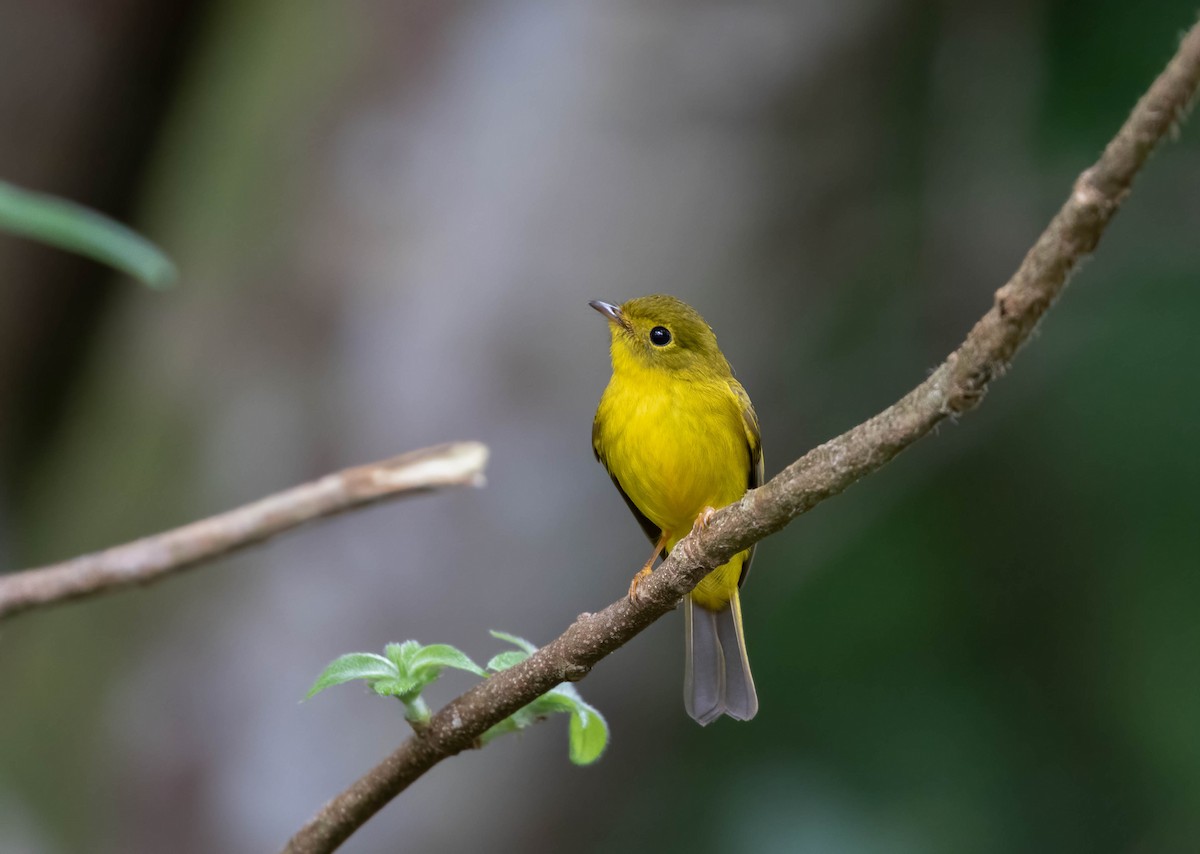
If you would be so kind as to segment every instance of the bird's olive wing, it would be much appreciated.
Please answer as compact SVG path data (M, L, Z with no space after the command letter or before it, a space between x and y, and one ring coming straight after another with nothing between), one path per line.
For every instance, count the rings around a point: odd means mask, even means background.
M661 529L645 516L629 497L615 476L610 471L610 476L618 491L652 544L656 544L661 536ZM670 552L665 546L663 552L664 558Z
M661 529L650 520L636 505L630 498L621 485L615 474L613 474L599 448L599 423L594 419L592 435L593 450L596 458L605 468L622 498L652 544L657 543L661 535ZM664 548L664 557L670 551Z
M737 380L730 380L730 388L738 404L742 418L749 452L748 490L762 486L765 472L760 430L758 418L747 392ZM748 556L743 564L739 580L739 586L745 582L754 553L754 546L751 546Z

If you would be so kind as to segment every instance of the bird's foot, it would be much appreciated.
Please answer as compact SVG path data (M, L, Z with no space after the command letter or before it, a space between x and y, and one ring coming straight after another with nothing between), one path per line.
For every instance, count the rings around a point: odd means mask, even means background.
M704 531L708 526L716 512L716 509L710 506L705 506L696 518L693 524L692 531L693 534L699 532Z
M638 587L642 580L651 574L652 570L651 566L649 565L653 563L653 557L632 579L630 583L628 595L629 600L632 604L637 602L637 593Z
M631 603L637 602L637 592L638 586L643 579L651 574L653 564L662 552L666 544L668 536L666 532L662 532L656 542L654 547L654 551L638 573L634 576L630 583L628 596Z

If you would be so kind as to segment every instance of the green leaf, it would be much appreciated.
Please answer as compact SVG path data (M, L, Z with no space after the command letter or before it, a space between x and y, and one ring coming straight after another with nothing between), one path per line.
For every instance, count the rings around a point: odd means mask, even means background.
M489 632L493 637L510 643L520 649L524 650L527 654L531 654L537 651L538 647L523 638L500 631L492 630Z
M501 652L490 659L487 665L487 669L498 672L507 669L523 661L529 656L527 652L515 650Z
M153 244L132 230L98 212L69 201L45 194L24 190L5 182L0 182L0 229L94 259L131 275L153 288L162 288L171 284L177 276L175 267L166 255Z
M543 716L551 713L560 712L574 714L578 709L582 701L578 696L572 696L555 688L542 695L529 704L537 713Z
M421 696L422 689L437 678L443 668L452 667L486 677L487 673L457 648L444 644L422 646L414 640L386 645L383 656L370 653L354 653L342 656L328 666L308 693L309 697L332 685L363 679L376 694L400 698L406 708L405 717L419 730L429 723L430 711ZM600 713L584 701L573 684L564 682L534 700L488 730L480 738L485 744L500 735L524 729L554 713L569 714L569 755L573 763L583 765L595 762L603 752L608 742L608 727ZM534 645L516 636L493 631L491 635L518 648L497 653L488 663L488 670L499 672L523 661L537 649Z
M407 703L418 696L424 684L410 676L402 675L393 675L386 678L373 680L368 682L370 688L379 696L398 697Z
M554 712L565 712L570 714L569 733L569 754L572 762L581 765L590 764L598 759L607 745L608 739L608 728L603 716L593 707L584 701L574 686L564 682L529 705L541 716Z
M366 680L370 683L400 676L396 666L386 658L372 653L350 653L336 659L328 665L307 693L306 697L311 697L328 687L360 679Z
M608 744L608 729L606 721L595 708L580 700L579 710L571 715L569 727L569 758L576 765L586 765L595 762L602 754Z
M390 643L385 646L385 655L394 663L401 673L410 673L412 669L412 660L421 648L419 643L414 640L408 640L402 643Z
M606 748L608 740L608 727L602 715L593 707L585 702L572 684L563 682L484 733L481 740L485 743L499 735L525 728L555 712L569 713L569 755L572 762L579 765L591 764L597 760ZM520 637L493 630L492 636L512 644L519 650L500 652L488 662L487 669L499 672L521 662L537 650L536 646Z
M522 712L518 711L487 730L480 737L480 743L485 745L498 736L517 731L529 725L524 719L519 717Z
M433 671L426 682L437 677L443 667L449 667L469 672L482 677L487 673L466 655L455 647L445 644L433 644L422 648L410 659L414 675L421 673L421 679L425 670Z
M524 729L554 713L566 713L570 716L569 725L569 756L572 762L579 765L591 764L601 756L608 743L608 727L602 715L593 707L582 699L573 685L562 683L522 708L484 733L480 740L485 744L500 735Z

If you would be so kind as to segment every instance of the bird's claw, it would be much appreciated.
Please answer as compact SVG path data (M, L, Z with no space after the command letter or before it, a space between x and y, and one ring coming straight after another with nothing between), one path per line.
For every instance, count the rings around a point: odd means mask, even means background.
M643 579L651 574L652 570L650 566L644 566L632 579L629 588L628 596L630 603L636 603L638 599L637 593L639 585Z
M701 511L694 521L692 528L692 534L703 531L707 528L716 512L715 508L706 505Z

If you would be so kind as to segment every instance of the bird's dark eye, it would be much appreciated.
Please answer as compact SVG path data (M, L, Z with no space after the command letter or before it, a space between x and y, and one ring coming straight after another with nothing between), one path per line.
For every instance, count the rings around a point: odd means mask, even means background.
M651 343L660 347L665 346L671 342L671 334L669 330L662 326L656 326L651 330L649 335Z

